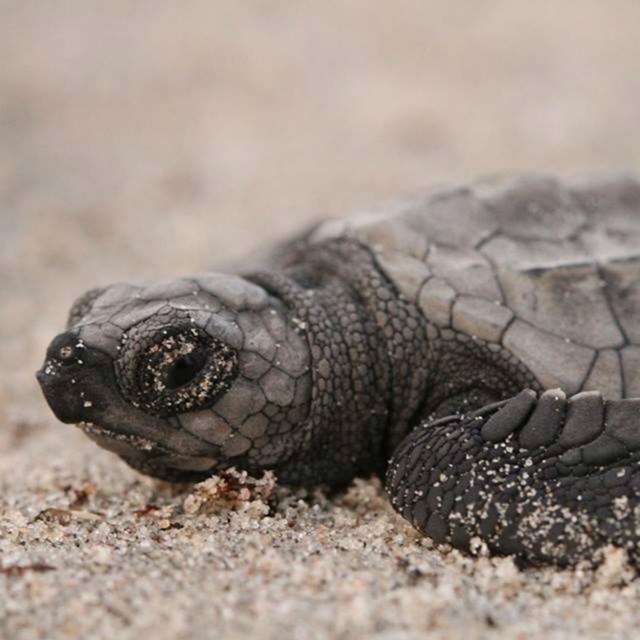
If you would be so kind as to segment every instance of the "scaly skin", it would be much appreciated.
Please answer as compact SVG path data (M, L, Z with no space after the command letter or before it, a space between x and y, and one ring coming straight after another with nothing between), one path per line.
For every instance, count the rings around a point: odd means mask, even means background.
M605 402L598 392L582 392L567 401L561 390L549 390L538 398L534 391L526 390L511 400L464 416L449 417L415 429L395 453L387 473L387 488L395 508L418 528L439 543L447 543L464 550L485 548L494 553L515 555L533 563L573 564L583 559L599 561L598 550L609 544L624 548L633 562L638 562L638 518L640 483L640 435L638 427L640 400L634 399Z
M256 473L272 468L283 483L342 485L358 475L387 473L387 487L393 506L429 537L465 549L517 555L523 562L569 564L582 560L597 561L599 550L608 544L622 546L637 563L640 474L640 399L575 392L608 371L630 371L636 348L629 339L612 349L617 332L593 322L586 324L596 343L579 344L550 333L544 304L555 314L567 296L592 296L593 266L575 261L555 271L553 265L510 272L478 252L491 243L494 258L501 246L520 260L514 241L549 229L507 218L524 190L539 196L544 224L555 215L551 203L561 202L568 242L598 244L585 213L568 208L572 201L548 180L532 181L478 213L473 231L479 238L472 247L429 244L415 230L428 218L412 211L395 225L393 219L358 227L363 232L316 232L283 250L276 267L240 277L208 273L152 285L126 283L88 292L73 305L66 331L53 340L38 378L51 408L62 422L78 423L88 436L142 472L170 480L193 481L232 466ZM619 260L620 276L614 305L596 292L598 320L611 310L622 334L634 317L635 292L629 293L625 309L617 309L631 264L626 254ZM441 233L439 206L472 207L467 191L434 199L431 233ZM521 278L527 298L513 298L523 318L507 307L500 283L516 284ZM537 238L546 261L558 255L558 241ZM553 361L547 370L531 339L539 335ZM559 390L543 391L562 375L574 396ZM571 355L563 372L555 344ZM575 326L560 317L557 325L579 334ZM485 292L493 286L502 301L492 302ZM625 204L635 192L626 181L624 195ZM607 268L617 273L617 253ZM486 233L495 216L498 231ZM622 385L637 384L627 376Z
M330 241L282 271L257 273L247 279L212 274L156 286L116 285L97 296L94 292L80 299L72 309L69 329L53 341L40 377L48 402L62 421L80 423L88 435L141 471L171 480L197 480L232 465L254 472L274 468L283 483L341 484L360 474L384 471L390 437L397 441L408 431L431 372L427 364L434 358L426 337L426 323L415 307L399 299L390 281L376 268L371 252L354 241ZM183 386L174 385L188 374L189 365L205 363Z

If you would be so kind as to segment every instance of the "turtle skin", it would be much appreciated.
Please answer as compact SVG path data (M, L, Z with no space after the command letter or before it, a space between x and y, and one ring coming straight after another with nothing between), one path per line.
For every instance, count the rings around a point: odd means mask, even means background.
M88 436L142 472L173 481L196 481L232 465L255 474L272 468L282 483L341 485L359 475L384 474L392 506L432 540L475 553L514 554L522 563L563 565L598 561L608 544L624 548L632 562L638 564L640 463L640 180L622 175L561 179L543 175L487 178L463 187L438 190L386 211L326 221L278 248L266 259L235 274L203 273L159 283L120 283L87 292L73 304L66 330L53 340L37 376L50 407L62 422L77 423Z

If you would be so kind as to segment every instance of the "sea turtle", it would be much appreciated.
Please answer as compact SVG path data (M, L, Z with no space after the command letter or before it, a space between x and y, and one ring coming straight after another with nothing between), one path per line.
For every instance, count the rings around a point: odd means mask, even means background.
M440 190L386 212L325 222L275 250L265 266L244 269L243 276L205 273L154 284L122 283L89 291L72 306L66 331L53 339L38 378L51 409L62 422L78 423L88 436L142 472L175 481L200 479L232 465L253 473L272 468L282 483L342 485L358 475L386 472L386 487L395 509L433 540L463 549L516 555L524 562L569 564L598 557L595 552L609 543L626 549L633 563L638 561L640 509L640 180L625 176L558 179L541 174L485 179L464 187Z

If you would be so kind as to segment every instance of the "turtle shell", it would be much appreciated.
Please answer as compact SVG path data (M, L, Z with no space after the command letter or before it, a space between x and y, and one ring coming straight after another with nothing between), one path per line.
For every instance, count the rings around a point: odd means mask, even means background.
M438 329L458 331L490 345L501 345L525 364L544 388L561 387L569 394L596 388L609 398L640 396L640 181L630 176L591 177L562 180L540 175L486 179L462 188L438 191L397 208L391 213L363 214L342 220L331 220L319 226L309 237L312 242L343 235L357 238L372 249L380 266L403 296L414 302Z

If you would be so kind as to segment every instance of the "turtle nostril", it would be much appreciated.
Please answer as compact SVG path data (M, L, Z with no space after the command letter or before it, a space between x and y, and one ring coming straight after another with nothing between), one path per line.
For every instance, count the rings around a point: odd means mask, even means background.
M59 359L64 362L73 359L75 353L75 349L71 346L64 346L59 349L58 354Z
M48 349L47 357L51 360L55 361L62 365L77 363L82 355L79 352L83 346L74 332L65 332L55 337L51 343Z

